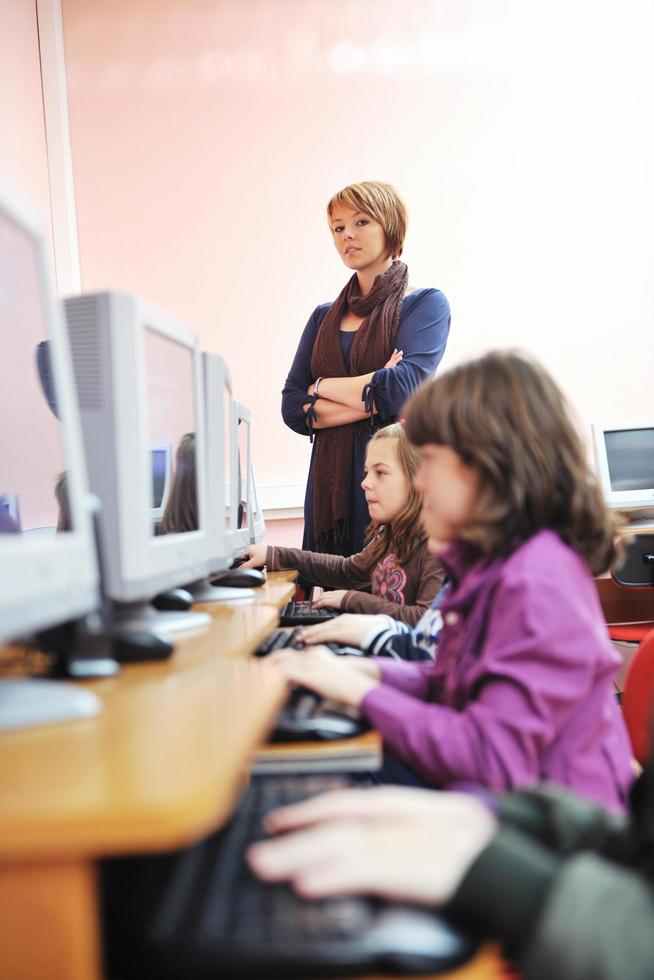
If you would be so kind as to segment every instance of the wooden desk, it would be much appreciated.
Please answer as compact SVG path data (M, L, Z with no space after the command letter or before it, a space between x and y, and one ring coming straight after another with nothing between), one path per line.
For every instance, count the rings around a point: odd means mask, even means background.
M286 603L292 599L295 591L295 583L297 576L297 571L287 570L267 573L267 580L265 584L256 590L256 602L264 602L275 606L280 610Z
M193 609L200 611L204 611L210 614L224 605L238 608L248 605L269 605L279 610L292 598L295 591L294 583L298 572L291 570L268 573L264 584L253 589L254 597L248 600L239 600L233 603L195 603Z
M246 656L277 623L277 611L267 605L214 609L212 626L178 641L174 655L167 663L127 666L118 677L88 684L104 701L104 713L90 720L5 734L0 738L0 978L95 980L100 974L95 859L103 855L173 849L219 827L232 809L252 751L261 743L284 700L285 684L264 661Z
M262 742L285 698L285 684L266 661L247 656L277 623L277 608L259 602L236 606L212 606L212 626L179 640L173 657L164 663L126 666L118 677L87 684L103 700L104 710L98 718L0 735L0 978L10 980L101 980L100 927L96 862L101 856L174 849L218 828L230 813L254 749ZM447 980L487 980L501 976L497 955L487 946L472 963L447 976Z

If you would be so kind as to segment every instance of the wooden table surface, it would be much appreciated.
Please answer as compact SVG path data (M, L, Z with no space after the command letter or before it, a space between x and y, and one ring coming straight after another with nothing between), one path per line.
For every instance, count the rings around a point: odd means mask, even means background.
M18 980L100 980L102 973L96 861L100 856L174 849L217 829L229 815L248 771L251 757L264 740L287 694L283 680L264 660L248 656L278 622L277 611L292 595L295 573L274 573L253 602L234 605L210 604L211 626L178 639L173 656L164 662L125 666L117 677L84 684L102 699L104 712L91 719L1 734L0 739L0 978ZM472 963L447 975L447 980L478 980L501 977L500 962L492 947L485 947Z

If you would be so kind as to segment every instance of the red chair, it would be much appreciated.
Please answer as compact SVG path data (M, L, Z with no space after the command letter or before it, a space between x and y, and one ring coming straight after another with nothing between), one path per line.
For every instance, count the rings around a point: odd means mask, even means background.
M622 698L622 709L632 745L634 756L640 764L644 765L648 755L654 709L654 629L651 629L641 642L629 666Z

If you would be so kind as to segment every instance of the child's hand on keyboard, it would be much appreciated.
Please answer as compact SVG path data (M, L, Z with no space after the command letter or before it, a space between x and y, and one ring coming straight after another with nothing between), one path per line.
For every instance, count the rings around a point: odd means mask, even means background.
M348 658L338 657L321 645L300 651L292 650L288 648L277 651L268 656L267 662L276 665L292 683L305 686L324 697L358 708L366 694L379 685L381 674L378 665L370 661L366 661L366 665L377 670L363 671L357 668L358 658L350 658L356 663L348 663Z
M331 608L340 609L342 601L348 590L333 590L331 591L324 591L316 601L312 602L312 608L316 609L323 608Z
M298 640L307 645L331 642L337 642L360 647L363 639L372 627L379 623L379 616L345 613L323 623L301 628L297 635Z
M243 568L262 568L266 565L267 547L265 544L256 544L254 545L250 545L247 550L248 560L242 563L240 567Z
M329 792L268 814L263 822L267 831L284 835L276 839L255 844L249 848L247 858L255 873L267 881L289 880L301 895L309 899L333 895L366 893L429 905L439 905L451 898L471 865L492 839L496 831L496 819L482 802L468 794L438 792L396 787Z

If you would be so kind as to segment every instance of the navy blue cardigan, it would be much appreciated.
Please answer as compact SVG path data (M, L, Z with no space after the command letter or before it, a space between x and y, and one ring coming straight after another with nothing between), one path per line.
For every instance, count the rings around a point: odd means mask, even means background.
M446 298L439 290L428 288L411 291L403 299L395 347L405 353L402 362L393 369L379 368L372 378L372 388L377 412L370 427L367 422L356 425L352 478L352 504L349 518L350 540L343 554L348 555L362 551L365 530L370 520L363 492L361 488L366 445L373 431L396 420L405 401L436 369L443 355L450 327L450 309ZM331 304L327 303L316 307L304 330L282 392L282 414L284 421L293 431L306 436L310 435L302 405L307 402L307 389L314 379L311 369L311 357L316 334ZM303 549L316 551L313 525L313 495L315 450L321 431L316 429L305 498Z

